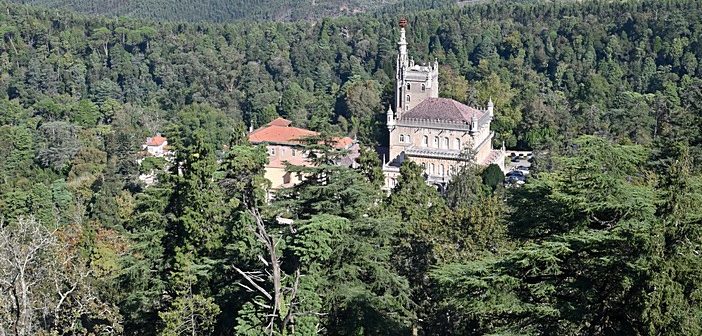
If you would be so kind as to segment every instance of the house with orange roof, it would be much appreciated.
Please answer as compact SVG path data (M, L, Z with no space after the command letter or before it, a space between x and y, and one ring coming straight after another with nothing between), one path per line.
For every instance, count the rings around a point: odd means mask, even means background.
M291 187L299 183L302 179L296 174L285 171L286 163L299 166L309 166L313 163L309 161L303 145L306 138L317 136L318 132L292 126L291 121L279 117L262 127L252 131L248 135L249 142L256 145L265 145L267 149L269 162L266 167L265 176L270 182L272 190ZM353 166L359 154L359 145L352 138L345 137L336 139L335 147L349 150L349 155L338 163Z
M162 157L168 154L168 148L167 150L168 143L167 138L162 136L159 132L154 137L148 137L142 148L144 150L151 155L155 157Z

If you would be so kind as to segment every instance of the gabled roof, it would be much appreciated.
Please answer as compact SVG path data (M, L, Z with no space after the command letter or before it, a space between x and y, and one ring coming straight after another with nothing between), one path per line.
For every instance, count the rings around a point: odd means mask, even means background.
M147 138L146 142L146 146L160 146L166 142L167 140L167 138L163 137L160 133L156 135L157 136Z
M258 129L249 134L249 141L255 144L258 143L267 143L290 144L300 144L304 138L317 135L317 133L309 130L289 126L269 125Z
M291 121L279 117L269 123L265 126L255 130L247 135L249 140L252 144L266 143L270 143L288 145L300 145L305 138L319 135L318 132L291 126ZM337 148L349 148L355 141L349 137L334 137L335 142L334 146Z
M476 109L451 99L443 98L428 98L401 116L400 120L408 120L408 119L457 122L462 122L470 124L473 117L479 119L487 112Z

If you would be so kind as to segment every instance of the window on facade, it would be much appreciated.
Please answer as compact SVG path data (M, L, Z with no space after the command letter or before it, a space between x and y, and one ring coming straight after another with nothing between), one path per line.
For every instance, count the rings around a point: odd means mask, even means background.
M434 174L435 168L435 166L432 162L429 166L429 174L432 175Z
M443 140L442 144L442 148L448 149L449 147L449 141L448 137L444 137Z
M408 91L411 90L411 84L409 83L407 83L407 89Z
M410 95L407 95L406 97L406 101L409 102L411 101L411 99Z
M293 157L296 156L296 151L294 148L292 151L292 155Z
M410 135L406 135L405 139L406 143L411 143L411 139Z
M438 148L439 146L439 137L434 137L433 146Z
M273 156L276 154L275 148L271 148L270 151L270 155Z
M402 134L400 134L399 139L400 142L403 143L405 142L405 136Z
M421 91L424 92L425 92L426 88L426 86L427 85L423 84L421 86Z
M428 136L424 135L423 137L422 144L424 147L428 147Z
M461 140L458 138L456 138L455 141L455 149L460 150L461 150Z
M288 172L283 176L283 184L289 184L291 181L291 174L292 173Z
M440 172L439 170L440 176L444 176L445 172L445 169L443 164L441 164L440 167Z

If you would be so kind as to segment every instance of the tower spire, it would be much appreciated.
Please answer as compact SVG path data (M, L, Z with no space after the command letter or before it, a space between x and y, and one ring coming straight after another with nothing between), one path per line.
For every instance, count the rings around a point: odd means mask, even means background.
M403 67L407 67L409 62L407 50L406 30L405 29L407 25L407 20L404 18L402 18L399 23L400 29L400 41L398 42L399 52L398 61L398 65Z

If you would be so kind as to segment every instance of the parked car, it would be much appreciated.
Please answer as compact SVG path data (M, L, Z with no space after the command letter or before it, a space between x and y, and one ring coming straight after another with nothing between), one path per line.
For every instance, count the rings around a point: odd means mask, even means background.
M519 177L525 177L525 173L519 170L512 170L506 174L506 177L510 177L514 176Z
M506 179L506 181L505 182L509 184L514 184L521 185L525 183L526 182L526 178L524 176L520 175L509 175Z
M528 175L529 173L529 167L523 166L519 166L515 168L515 171L518 171L523 173L523 175Z

